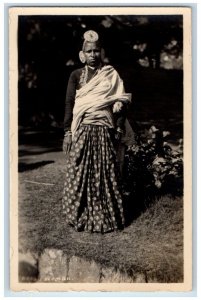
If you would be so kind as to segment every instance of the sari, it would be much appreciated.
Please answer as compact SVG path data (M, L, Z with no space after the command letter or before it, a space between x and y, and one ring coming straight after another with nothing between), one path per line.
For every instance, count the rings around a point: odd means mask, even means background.
M72 146L67 159L67 169L63 195L63 210L65 214L67 223L73 226L78 231L84 230L91 232L99 232L103 233L123 228L125 223L124 217L123 200L121 188L120 175L117 163L117 154L114 145L113 131L114 125L112 110L112 106L116 101L131 102L131 95L124 92L123 83L118 74L112 66L105 66L87 83L81 89L77 90L73 112L73 119L71 127L72 133Z

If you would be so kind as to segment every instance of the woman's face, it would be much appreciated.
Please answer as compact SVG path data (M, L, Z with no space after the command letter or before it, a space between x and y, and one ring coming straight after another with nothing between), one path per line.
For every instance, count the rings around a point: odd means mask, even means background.
M87 42L85 45L83 52L84 52L86 60L86 64L92 67L98 67L101 61L101 50L99 45L96 44L98 43Z

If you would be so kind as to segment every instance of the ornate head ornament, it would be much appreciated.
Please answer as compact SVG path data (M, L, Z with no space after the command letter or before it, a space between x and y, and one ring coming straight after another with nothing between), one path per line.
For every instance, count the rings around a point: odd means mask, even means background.
M84 42L94 42L98 41L99 37L97 33L96 32L92 30L88 30L88 31L84 33Z
M84 38L83 46L82 47L82 51L79 52L79 57L81 62L84 63L85 63L86 60L83 51L87 42L94 43L92 42L97 42L99 40L99 36L96 32L92 30L89 30L85 32L83 36Z

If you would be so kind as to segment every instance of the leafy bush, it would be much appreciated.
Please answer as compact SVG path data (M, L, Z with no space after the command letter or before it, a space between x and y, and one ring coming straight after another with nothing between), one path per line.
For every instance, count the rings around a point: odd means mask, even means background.
M125 175L126 181L124 185L125 192L132 193L138 191L142 193L148 198L152 196L166 194L181 195L183 191L183 153L182 140L179 140L178 146L173 146L167 142L170 132L166 131L161 131L154 126L151 126L149 130L145 130L139 137L136 137L136 143L128 148L125 155L125 167L126 173Z

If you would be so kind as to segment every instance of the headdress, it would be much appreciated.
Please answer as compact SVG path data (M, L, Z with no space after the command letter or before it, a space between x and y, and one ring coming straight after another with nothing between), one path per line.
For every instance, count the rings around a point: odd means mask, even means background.
M89 30L85 32L83 36L84 38L83 46L82 47L82 51L79 52L79 57L81 62L84 63L85 63L85 56L83 52L85 46L87 42L92 42L90 43L97 42L99 40L99 36L97 32L96 34L96 32L92 30Z
M99 37L97 33L96 32L92 30L89 30L85 32L84 35L84 42L94 42L98 41Z

